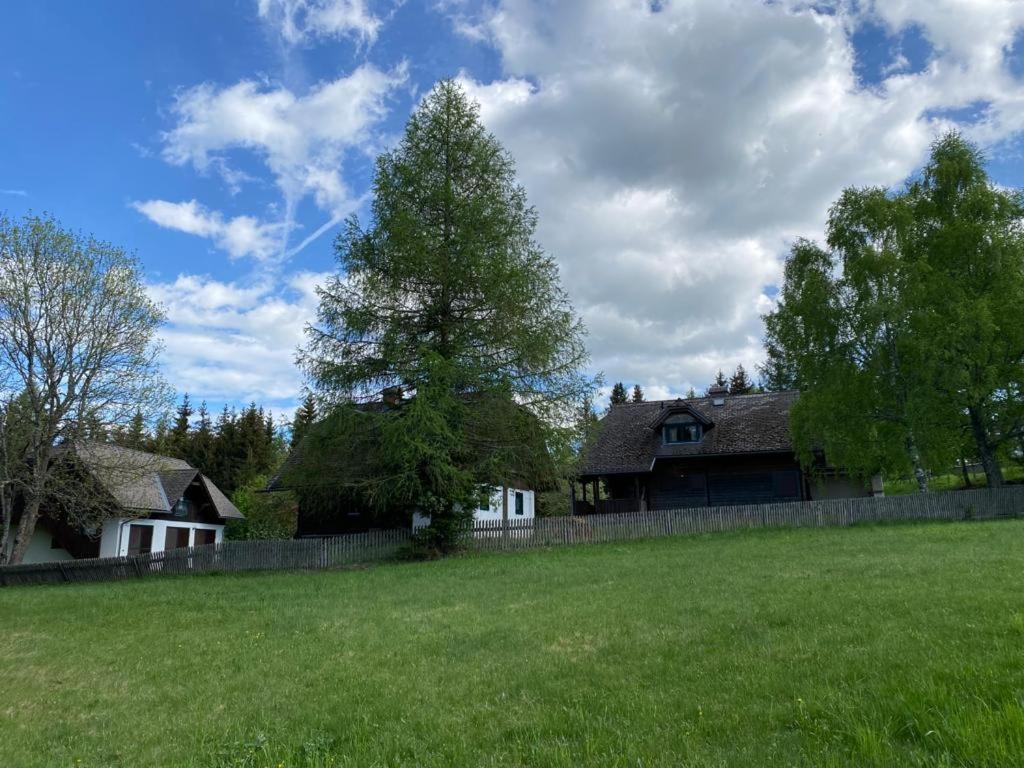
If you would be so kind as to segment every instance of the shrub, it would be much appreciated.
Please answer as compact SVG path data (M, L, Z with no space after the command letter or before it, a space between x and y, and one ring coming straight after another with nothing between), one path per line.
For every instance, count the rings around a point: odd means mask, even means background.
M244 520L230 521L226 530L226 538L238 540L269 539L283 539L292 538L296 532L298 504L294 494L288 491L268 493L262 492L268 481L267 476L258 476L249 483L236 490L232 495L232 502L245 516Z

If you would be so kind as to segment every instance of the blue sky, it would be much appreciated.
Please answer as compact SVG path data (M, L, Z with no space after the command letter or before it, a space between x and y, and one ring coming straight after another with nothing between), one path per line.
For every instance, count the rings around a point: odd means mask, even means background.
M375 154L392 144L417 100L440 77L458 77L481 106L483 119L516 158L523 182L541 217L538 239L559 261L566 287L588 325L594 370L662 397L705 385L717 368L758 362L761 312L770 307L786 248L795 236L818 236L828 205L846 184L896 185L920 165L935 134L957 126L986 149L996 181L1020 186L1024 5L1010 0L904 0L820 3L743 0L632 1L452 0L236 0L215 3L35 2L6 6L0 55L0 211L50 211L63 222L138 252L154 295L167 307L165 368L171 384L214 407L254 399L284 413L293 407L303 383L291 360L317 304L312 289L333 267L332 240L342 216L364 213Z

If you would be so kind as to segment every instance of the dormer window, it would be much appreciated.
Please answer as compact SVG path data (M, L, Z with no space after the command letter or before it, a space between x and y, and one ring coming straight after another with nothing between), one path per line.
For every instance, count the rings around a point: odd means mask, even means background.
M693 417L685 414L680 414L667 417L662 424L663 440L664 444L682 444L699 442L702 436L702 426Z
M183 518L188 517L190 512L191 506L190 501L183 497L174 504L172 511L173 516Z

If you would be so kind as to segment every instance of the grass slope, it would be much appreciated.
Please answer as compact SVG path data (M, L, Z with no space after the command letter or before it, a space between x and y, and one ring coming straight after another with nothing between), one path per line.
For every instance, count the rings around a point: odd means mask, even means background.
M968 487L965 483L962 473L956 472L932 476L929 480L929 490L933 492L964 489ZM919 492L916 480L912 478L885 479L885 495L900 495L915 494ZM1007 482L1018 484L1024 481L1024 466L1015 463L1002 466L1003 479ZM970 488L982 488L987 486L987 478L983 472L972 472L968 474L971 482Z
M1024 522L995 522L742 533L380 567L364 571L191 578L104 585L0 590L0 764L14 766L589 766L850 765L1007 766L1024 764Z

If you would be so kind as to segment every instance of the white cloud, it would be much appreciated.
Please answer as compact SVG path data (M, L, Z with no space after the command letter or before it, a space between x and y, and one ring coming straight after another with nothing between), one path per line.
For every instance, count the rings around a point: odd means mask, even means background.
M0 194L23 197L27 197L29 193L25 190L19 189L0 189Z
M172 202L161 200L136 201L131 206L159 226L212 240L217 247L227 252L232 259L250 256L258 260L266 260L279 251L282 225L261 223L251 216L239 216L226 220L221 213L207 210L194 199L186 202Z
M283 40L290 45L295 45L319 38L352 37L363 43L373 43L383 22L368 10L364 0L258 0L257 5L259 16L277 27Z
M464 3L446 2L441 10L486 33L500 54L504 76L489 83L461 75L471 95L480 101L482 118L516 158L521 179L540 214L539 240L561 263L564 282L591 329L590 345L596 366L613 379L641 383L652 392L681 393L688 385L705 386L717 369L760 358L761 313L771 305L764 288L780 278L782 255L795 236L819 234L827 207L847 184L897 184L920 164L934 135L949 122L933 115L980 101L989 106L982 120L966 130L982 143L1001 140L1024 128L1024 99L1003 58L1024 20L1024 4L1006 0L890 0L871 5L836 2L835 13L818 13L806 2L772 3L714 0L652 4L630 0L585 1L504 0L469 18ZM879 86L863 87L856 78L850 33L867 13L895 32L917 23L935 50L925 70L915 73L895 71Z
M289 404L298 398L302 376L294 364L295 349L304 341L304 326L315 317L317 302L314 285L324 281L326 275L305 272L292 275L282 283L268 280L247 284L221 281L202 275L179 275L174 281L150 284L149 294L164 306L169 321L161 333L166 350L164 358L168 373L178 390L192 392L208 400L275 402Z
M435 0L434 9L447 17L454 33L459 36L474 42L483 42L489 40L489 33L486 21L486 12L472 13L470 0Z
M291 232L298 203L308 195L335 222L356 208L359 201L344 181L342 167L346 151L374 145L373 127L387 115L387 97L407 78L404 64L387 73L367 63L345 77L320 83L304 95L297 95L285 87L273 87L247 80L222 89L207 83L180 92L172 108L177 124L163 135L163 159L175 165L190 164L203 173L212 167L236 189L247 177L230 169L227 155L232 151L244 150L255 153L271 172L285 200L282 239L286 243Z
M761 355L759 315L772 305L765 287L780 280L781 257L795 236L819 234L827 207L847 184L897 184L920 164L934 135L952 122L947 115L974 104L980 117L963 126L970 137L992 146L1024 129L1024 94L1005 59L1024 21L1024 3L1007 0L836 0L827 14L805 0L670 0L657 5L639 0L485 0L434 0L460 36L496 47L503 74L491 82L461 77L481 106L483 120L511 152L541 220L538 238L561 264L564 283L589 326L594 365L611 379L641 384L649 396L667 396L705 387L719 367L750 366ZM284 198L278 221L226 216L192 202L145 201L135 206L158 224L206 238L232 255L270 259L298 251L358 206L361 191L349 187L343 172L347 154L380 147L379 129L393 94L408 80L404 63L389 71L366 63L343 78L321 82L303 93L269 82L246 80L225 87L207 83L181 91L171 109L174 125L162 136L165 161L219 175L233 192L253 180L232 163L244 152L262 161ZM226 282L191 275L153 286L172 312L166 338L178 388L234 399L295 397L301 383L291 358L316 308L311 273L271 282ZM318 0L260 0L259 12L290 46L343 37L370 44L382 26L365 3ZM867 18L896 34L916 25L934 49L923 69L912 71L902 51L892 49L883 82L867 87L857 79L850 33ZM308 197L325 215L326 223L289 243L296 207Z

